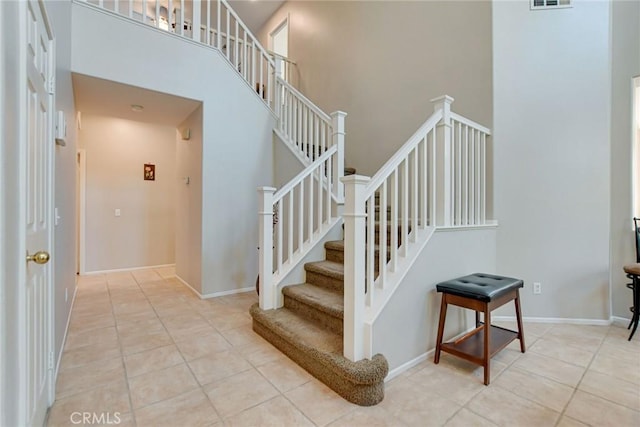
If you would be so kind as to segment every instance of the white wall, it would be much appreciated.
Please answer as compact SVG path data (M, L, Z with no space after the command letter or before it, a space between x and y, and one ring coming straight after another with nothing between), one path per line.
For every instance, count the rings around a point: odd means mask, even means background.
M71 54L71 1L47 2L46 6L53 28L56 41L56 110L64 112L67 124L66 147L55 146L55 204L59 218L55 230L55 254L53 258L55 275L54 295L55 317L55 354L57 359L61 356L64 336L70 313L76 286L76 224L77 220L76 209L76 162L77 128L75 104L70 72Z
M202 293L202 190L202 160L203 138L202 132L203 120L203 110L200 106L179 126L179 130L190 129L191 135L190 140L183 140L179 136L176 147L176 173L177 177L176 206L176 275L191 286L196 292ZM183 180L188 177L189 185Z
M495 212L500 224L497 236L497 271L501 274L522 278L526 283L523 301L523 316L598 319L609 319L609 249L610 155L609 132L610 97L609 2L575 0L571 9L529 11L529 1L497 1L493 3L494 142ZM533 281L542 283L542 295L533 296L530 287Z
M141 24L132 23L75 3L72 7L72 70L79 73L193 99L203 101L202 254L202 294L207 295L254 287L257 271L257 186L272 185L273 168L272 130L276 119L255 92L216 50L180 39L176 36Z
M453 231L437 231L432 237L406 277L406 281L394 294L373 325L373 337L374 353L381 353L386 357L392 370L422 355L435 347L441 298L435 289L435 285L440 282L462 276L479 272L488 273L496 273L496 229L490 228L479 230ZM449 339L472 326L468 321L471 311L450 306L446 320L445 339ZM513 314L513 303L508 308Z
M269 34L289 13L289 56L298 63L292 68L293 80L305 95L327 112L341 110L348 113L346 120L346 164L357 169L358 174L369 175L374 174L434 111L430 99L447 93L457 99L453 106L455 111L489 127L492 123L491 26L491 3L486 1L430 1L408 2L382 1L288 1L276 12L260 31L260 39L266 46Z
M171 264L175 263L175 219L177 178L176 173L176 145L177 133L174 127L137 122L116 118L83 114L82 127L79 133L80 144L86 150L85 265L87 272ZM155 164L155 181L143 180L143 167L145 163ZM115 216L115 209L120 209L121 216Z
M619 1L612 1L611 15L612 19L611 50L612 67L611 92L611 221L610 225L611 241L611 257L610 272L612 303L612 315L630 319L631 292L625 285L629 280L624 276L623 265L635 262L635 249L632 228L633 209L632 204L632 152L633 132L639 130L631 128L633 124L632 115L633 111L632 104L633 77L640 76L640 1Z

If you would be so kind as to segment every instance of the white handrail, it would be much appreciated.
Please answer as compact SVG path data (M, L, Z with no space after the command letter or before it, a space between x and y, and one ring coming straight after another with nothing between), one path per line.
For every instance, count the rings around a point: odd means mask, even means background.
M317 169L317 164L322 163L331 157L337 152L337 146L331 147L313 163L308 166L277 191L273 196L273 202L274 204L278 202L289 192L303 180L307 177Z

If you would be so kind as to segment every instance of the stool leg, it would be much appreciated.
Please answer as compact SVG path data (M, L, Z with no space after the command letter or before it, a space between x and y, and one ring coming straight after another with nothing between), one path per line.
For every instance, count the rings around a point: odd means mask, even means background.
M478 311L475 311L475 327L477 328L480 324L480 316Z
M525 354L525 343L523 329L521 312L519 296L519 292L517 289L516 291L515 306L517 323L518 329L518 339L520 340L520 344L521 352Z
M489 386L490 380L490 340L491 320L491 316L490 311L486 303L484 313L484 356L483 360L484 372L484 384Z
M446 316L447 307L446 296L444 293L442 297L440 312L438 329L437 340L434 359L434 363L437 364L439 363L442 342Z

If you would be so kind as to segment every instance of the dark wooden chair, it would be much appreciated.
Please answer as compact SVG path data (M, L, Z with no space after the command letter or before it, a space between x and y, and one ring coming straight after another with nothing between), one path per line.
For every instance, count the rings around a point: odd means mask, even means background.
M628 339L630 342L637 329L640 316L640 218L633 218L634 224L634 231L636 254L636 262L637 263L623 266L624 270L627 276L632 282L625 285L632 290L633 305L629 308L633 315L627 329L633 328Z
M466 276L440 283L436 287L437 291L443 293L442 298L434 363L439 364L441 350L484 367L484 384L488 385L490 381L490 359L515 339L519 339L521 352L525 353L525 347L519 297L519 289L523 287L523 280L487 274L476 273L472 275ZM453 342L442 343L448 304L475 310L476 328ZM505 304L514 300L518 332L496 326L491 324L491 311ZM480 312L484 313L484 322L480 322Z

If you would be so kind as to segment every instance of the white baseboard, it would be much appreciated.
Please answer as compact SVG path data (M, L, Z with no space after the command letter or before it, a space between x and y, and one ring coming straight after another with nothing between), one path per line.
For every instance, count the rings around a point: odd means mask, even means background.
M391 380L406 371L428 359L433 356L435 352L435 348L432 348L413 359L408 361L401 365L395 368L388 373L384 381L387 382ZM471 327L447 341L454 341L459 338L476 328Z
M611 319L611 323L612 325L627 328L631 320L630 318L626 318L617 316L612 316Z
M82 274L88 276L93 275L113 273L124 272L128 272L136 270L149 269L159 268L174 267L176 264L162 264L164 265L143 266L127 268L117 269L103 270L99 270L86 272Z
M612 323L611 319L590 319L568 318L527 317L523 317L522 320L526 322L535 323L550 323L565 324L588 325L608 326ZM492 316L491 319L493 321L516 321L515 316Z
M406 371L428 359L428 358L434 354L435 350L436 349L432 349L401 365L390 371L385 378L385 383L391 380Z
M251 291L255 291L255 287L249 287L232 290L218 292L206 294L202 294L193 288L190 284L176 274L176 279L191 290L193 293L201 299L206 299L219 297L236 294L249 292Z

